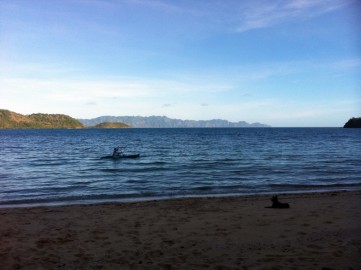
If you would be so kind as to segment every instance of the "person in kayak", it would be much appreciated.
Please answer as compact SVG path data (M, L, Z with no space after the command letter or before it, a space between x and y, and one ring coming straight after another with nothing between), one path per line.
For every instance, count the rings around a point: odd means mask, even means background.
M115 148L114 147L113 153L113 157L119 157L122 153L122 151L121 151L119 146Z

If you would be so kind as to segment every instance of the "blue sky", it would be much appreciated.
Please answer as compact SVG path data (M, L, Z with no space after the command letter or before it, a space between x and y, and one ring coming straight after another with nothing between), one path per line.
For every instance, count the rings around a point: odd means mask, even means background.
M201 0L197 1L135 0L0 0L0 107L24 114L37 113L64 113L76 118L91 118L104 115L164 115L174 118L200 120L219 118L234 121L260 122L275 126L341 126L351 117L361 115L361 0L292 0L286 1L270 0Z

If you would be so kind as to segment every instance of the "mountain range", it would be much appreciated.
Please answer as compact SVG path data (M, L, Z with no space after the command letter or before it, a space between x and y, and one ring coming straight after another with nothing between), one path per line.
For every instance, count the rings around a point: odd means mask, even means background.
M228 128L251 127L269 127L268 125L257 123L250 124L244 121L236 122L230 122L226 120L217 119L209 120L202 120L198 121L194 120L186 120L174 119L163 116L151 116L147 117L137 116L103 116L91 119L75 119L67 115L61 114L49 114L39 113L27 115L24 115L14 112L8 110L0 109L0 129L19 129L64 128L131 128L129 127L138 128L215 128L224 127Z
M226 120L219 119L207 120L187 120L175 119L169 118L165 116L150 116L146 117L140 116L102 116L97 118L87 119L76 119L80 122L86 127L93 126L101 123L108 122L119 122L127 124L134 128L212 128L225 127L229 128L250 127L270 127L269 125L258 123L248 123L244 121L234 122L230 122Z

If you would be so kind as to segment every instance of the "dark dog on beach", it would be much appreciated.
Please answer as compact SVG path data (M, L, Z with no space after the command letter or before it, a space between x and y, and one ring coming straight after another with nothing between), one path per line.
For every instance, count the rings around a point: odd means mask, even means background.
M288 208L290 207L288 203L282 203L278 201L278 196L274 196L271 198L272 204L272 206L270 207L265 207L268 208Z

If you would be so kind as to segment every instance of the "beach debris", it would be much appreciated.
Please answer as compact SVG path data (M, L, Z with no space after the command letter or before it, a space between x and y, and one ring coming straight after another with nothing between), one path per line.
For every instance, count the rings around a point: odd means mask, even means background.
M274 196L273 195L271 199L272 203L272 206L268 207L265 208L290 208L290 205L287 203L282 203L278 201L278 197L279 196L275 195Z

